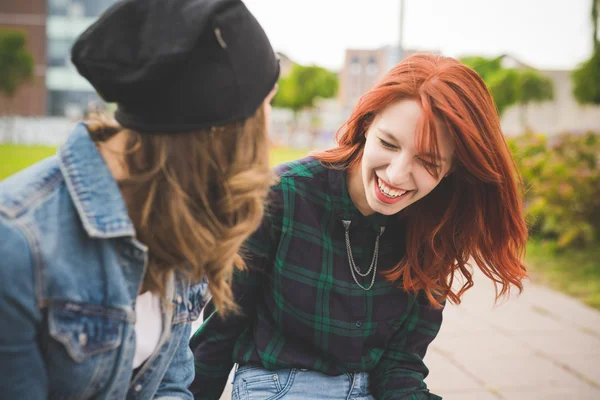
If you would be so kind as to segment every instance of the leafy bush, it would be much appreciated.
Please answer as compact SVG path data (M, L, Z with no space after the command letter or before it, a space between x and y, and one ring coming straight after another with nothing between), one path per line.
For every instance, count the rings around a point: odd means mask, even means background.
M510 138L509 142L525 184L525 209L530 227L530 236L552 240L558 249L593 245L600 239L600 135L590 132L584 135L565 134L555 138L548 138L542 135L531 133L515 138Z

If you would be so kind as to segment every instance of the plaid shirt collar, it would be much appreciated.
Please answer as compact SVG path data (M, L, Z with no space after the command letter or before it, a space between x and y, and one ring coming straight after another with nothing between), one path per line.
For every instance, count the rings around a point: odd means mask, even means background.
M374 213L368 216L364 216L357 208L351 199L347 185L347 171L339 167L337 168L331 168L327 170L327 176L329 184L329 193L332 199L334 206L334 210L336 217L340 220L344 220L351 221L351 227L362 226L370 226L378 233L380 228L390 222L391 217L378 213Z

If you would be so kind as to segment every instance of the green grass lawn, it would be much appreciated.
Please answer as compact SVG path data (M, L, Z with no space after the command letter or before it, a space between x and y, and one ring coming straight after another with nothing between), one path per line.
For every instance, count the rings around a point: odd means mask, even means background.
M16 145L0 144L0 180L1 180L30 165L40 160L55 154L57 149L53 147L35 146L26 146Z
M56 148L52 147L34 146L28 146L0 144L0 180L1 180L40 160L56 153ZM300 150L285 148L276 148L271 151L271 164L275 165L302 157L308 154L309 150Z
M526 263L529 269L531 278L534 283L540 283L554 288L579 299L590 306L600 310L600 245L593 246L589 249L581 250L568 250L558 254L551 252L548 246L537 240L530 240L527 247Z
M286 148L276 148L271 151L270 158L271 165L275 166L281 163L301 158L309 154L309 150L301 150Z

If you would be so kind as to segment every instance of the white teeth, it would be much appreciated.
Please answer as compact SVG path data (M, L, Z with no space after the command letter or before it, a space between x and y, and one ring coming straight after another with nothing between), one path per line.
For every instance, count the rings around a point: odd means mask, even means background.
M386 185L378 178L377 179L378 185L382 193L388 197L392 198L396 198L401 196L405 194L407 191L399 191L392 189L391 189Z

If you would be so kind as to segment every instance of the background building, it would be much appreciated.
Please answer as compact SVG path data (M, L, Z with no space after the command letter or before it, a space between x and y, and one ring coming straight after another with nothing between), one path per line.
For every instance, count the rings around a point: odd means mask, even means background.
M392 46L386 46L378 49L348 49L346 50L344 63L339 73L340 85L338 95L338 99L341 109L348 115L361 96L377 83L383 76L390 69L400 60L418 52L415 50L407 50Z
M374 85L385 72L388 62L388 57L386 48L378 49L348 49L346 50L344 63L339 73L340 84L339 88L338 97L342 110L349 111L358 101L361 95Z
M517 104L507 109L501 117L502 131L509 137L523 133L526 128L523 123L524 118L527 122L528 127L537 132L552 136L565 132L580 133L596 130L600 127L600 106L594 105L579 105L572 94L573 86L571 79L571 71L565 70L536 70L541 74L550 78L554 86L554 100L537 104L530 104L524 108ZM418 52L414 50L405 50L399 51L397 47L388 46L382 48L369 50L363 49L346 49L345 62L339 74L340 84L338 99L341 114L347 116L356 104L359 98L375 84L396 62ZM504 68L529 69L534 68L507 54L502 60Z
M48 110L48 115L77 118L84 114L90 102L98 102L99 98L92 86L78 74L75 68L70 61L70 50L76 38L90 25L109 7L118 0L48 0L47 27L47 45L48 51L46 81Z
M46 12L47 0L0 0L0 29L20 30L27 35L27 47L33 56L35 65L33 79L19 88L13 99L8 99L0 95L0 115L8 115L37 116L46 114L46 89L45 85L46 67Z
M70 61L70 50L76 38L82 32L97 19L99 15L118 0L1 0L0 5L0 28L20 30L27 34L28 48L35 59L35 71L33 80L19 88L13 101L0 97L0 115L7 114L26 116L40 116L47 115L77 118L84 114L90 102L97 102L99 98L91 85L79 75Z

